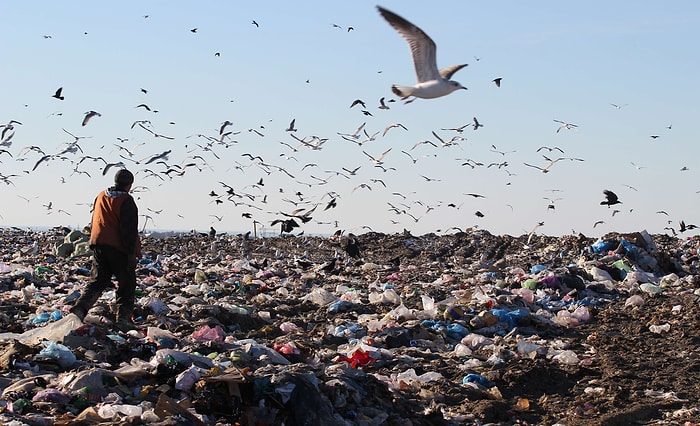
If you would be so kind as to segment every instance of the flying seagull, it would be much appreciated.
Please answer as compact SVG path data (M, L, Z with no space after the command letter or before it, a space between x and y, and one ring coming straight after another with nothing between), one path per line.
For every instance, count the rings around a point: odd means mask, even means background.
M385 97L381 97L379 101L380 102L379 109L386 109L384 110L391 109L386 105L385 101Z
M102 115L98 112L94 111L91 110L91 111L86 112L84 118L82 122L82 126L86 126L92 117L96 117L95 116L99 117Z
M295 132L298 130L294 127L295 123L295 119L292 119L289 125L289 127L284 131L291 132Z
M387 21L407 42L411 51L418 83L414 86L408 86L392 85L392 92L404 100L410 97L427 99L445 96L457 90L466 88L456 81L451 80L452 75L468 64L453 65L438 71L436 59L436 46L434 42L423 30L401 17L377 5L379 12Z
M384 130L382 136L385 136L390 129L399 127L405 129L403 130L407 130L407 129L403 124L399 123L395 123L388 125Z
M571 130L572 129L578 127L578 125L570 123L569 123L559 120L554 119L553 121L558 123L561 124L560 127L557 128L556 132L558 133L563 129Z

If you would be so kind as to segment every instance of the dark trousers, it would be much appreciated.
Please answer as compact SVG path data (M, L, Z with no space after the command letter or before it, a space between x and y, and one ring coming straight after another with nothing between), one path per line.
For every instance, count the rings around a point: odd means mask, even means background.
M86 312L95 304L105 289L111 285L113 274L119 283L116 292L117 310L116 314L117 320L129 320L133 314L136 283L135 265L129 265L129 256L113 247L102 245L94 245L93 250L93 262L91 272L91 281L87 286L84 292L74 306L82 308Z

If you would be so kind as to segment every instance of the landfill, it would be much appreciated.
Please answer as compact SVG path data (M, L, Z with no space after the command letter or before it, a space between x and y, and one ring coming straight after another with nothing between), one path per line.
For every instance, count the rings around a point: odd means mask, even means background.
M7 425L449 425L700 425L700 281L698 277L700 236L651 235L645 231L592 238L579 234L552 237L542 235L498 236L478 228L442 235L336 233L328 236L183 233L163 235L142 234L143 255L137 267L136 329L125 333L114 327L114 289L106 291L82 322L68 311L90 279L91 253L82 231L60 227L42 231L14 228L0 229L0 391L0 423Z

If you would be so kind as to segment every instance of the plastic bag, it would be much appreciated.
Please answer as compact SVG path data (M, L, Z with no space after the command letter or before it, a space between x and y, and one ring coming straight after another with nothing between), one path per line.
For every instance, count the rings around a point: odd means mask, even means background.
M190 390L194 385L201 377L201 373L199 372L198 368L193 365L178 375L175 380L175 389L182 390Z
M36 345L45 340L57 342L62 342L64 337L71 331L81 326L83 324L76 315L72 313L55 322L46 324L45 326L32 329L21 334L13 333L6 333L0 334L0 341L19 340L20 342L30 346Z
M51 341L43 343L45 347L39 352L38 356L50 359L55 360L60 367L65 368L71 367L77 360L75 355L71 352L69 348L61 344Z
M342 355L338 357L338 360L348 362L352 368L357 368L357 367L366 365L375 360L369 353L361 350L357 350L349 357Z
M308 295L303 297L302 300L307 300L318 305L324 306L331 303L337 299L333 294L322 288L316 287Z
M140 417L143 411L141 407L139 406L124 404L107 404L102 406L97 410L98 415L104 419L117 420L122 416L131 417Z
M215 341L220 342L224 340L225 334L221 327L217 324L214 328L207 325L203 325L201 328L193 332L192 338L198 341Z

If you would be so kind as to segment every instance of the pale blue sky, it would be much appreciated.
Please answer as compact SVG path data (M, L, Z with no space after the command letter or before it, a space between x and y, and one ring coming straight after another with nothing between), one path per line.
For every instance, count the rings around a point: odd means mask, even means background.
M543 221L537 232L555 236L578 231L593 237L611 231L664 233L681 221L700 224L699 153L694 124L700 115L697 71L700 67L700 4L692 1L641 2L448 2L427 10L425 1L391 1L380 4L422 28L437 44L438 67L468 62L453 78L469 88L438 99L387 103L389 110L378 109L379 98L394 99L391 84L414 84L415 77L407 44L377 12L374 1L242 2L126 1L108 5L67 2L4 2L3 7L0 125L15 119L14 136L0 147L0 173L10 184L0 183L0 226L82 226L90 222L89 202L112 181L114 169L102 176L103 163L87 159L75 167L82 156L100 156L109 162L124 161L147 191L135 193L141 213L152 217L148 229L246 231L256 219L269 232L278 233L269 223L296 209L317 207L310 221L294 232L331 233L337 229L358 233L369 231L426 233L475 226L497 234L521 235ZM133 150L136 161L170 150L168 165L197 162L203 171L191 167L181 176L163 174L167 166L121 159L116 143ZM22 148L38 145L47 155L57 154L74 140L62 128L79 137L80 151L44 162L31 171L42 154ZM279 142L299 146L286 129L294 118L298 138L328 138L319 151L301 147L296 152ZM231 120L229 147L216 143L207 152L205 136L216 137L224 120ZM361 145L343 139L338 133L350 133L364 123L368 135L380 134ZM623 203L610 208L600 205L604 188L614 191ZM175 139L157 138L143 128L131 125L137 120L151 120L150 130ZM546 174L524 163L545 167L543 155L559 160ZM471 122L475 116L484 126L475 131L469 126L461 133L448 130ZM390 148L381 171L362 151L375 157ZM446 140L461 135L458 145L442 147L431 131ZM234 188L237 204L227 200L221 181ZM81 127L84 114L91 109L102 114ZM371 117L350 104L362 98ZM266 171L243 153L263 157ZM555 120L578 125L559 132ZM399 122L408 129L395 128L382 135L386 126ZM63 102L50 96L63 86ZM335 194L337 207L324 210L331 197ZM415 143L429 139L439 146L421 145ZM164 179L146 175L147 167ZM158 113L135 107L144 103ZM564 153L540 149L558 146ZM344 172L361 166L354 176ZM491 80L502 77L500 89ZM463 166L468 160L484 166Z

